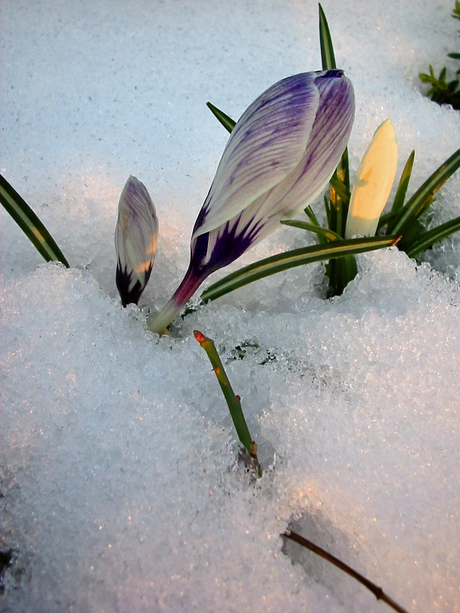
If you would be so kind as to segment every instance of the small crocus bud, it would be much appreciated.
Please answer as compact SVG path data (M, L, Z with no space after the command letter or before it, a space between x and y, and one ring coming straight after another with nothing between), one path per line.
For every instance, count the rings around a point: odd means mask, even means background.
M332 175L346 146L351 130L354 117L354 95L351 83L339 69L299 74L286 78L272 86L249 106L236 124L227 143L211 187L195 224L191 240L191 257L189 267L181 284L161 312L154 316L149 325L151 331L162 333L208 275L232 262L278 227L280 220L294 216L318 196Z
M396 173L398 158L398 147L395 133L391 120L387 118L376 131L359 166L351 195L346 225L345 238L350 238L356 235L369 236L375 235L380 217L389 197Z
M144 184L131 175L125 185L120 197L118 208L118 218L115 233L115 246L117 257L116 284L124 307L131 302L137 304L150 276L153 266L156 249L158 230L158 221L153 203Z

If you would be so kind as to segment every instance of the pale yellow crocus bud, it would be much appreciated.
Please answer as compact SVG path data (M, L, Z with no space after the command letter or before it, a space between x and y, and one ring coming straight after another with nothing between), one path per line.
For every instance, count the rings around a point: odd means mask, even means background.
M375 235L380 217L389 197L395 177L398 159L398 147L395 133L391 120L387 119L377 129L359 166L351 195L345 233L345 238L350 238L356 235L369 236Z

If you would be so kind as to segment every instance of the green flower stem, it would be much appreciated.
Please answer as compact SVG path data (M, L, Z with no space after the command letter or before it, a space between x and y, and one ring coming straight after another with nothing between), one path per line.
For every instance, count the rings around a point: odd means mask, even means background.
M260 466L257 457L257 446L251 437L241 406L240 396L235 395L220 358L215 347L213 340L205 336L196 329L194 333L195 338L206 352L213 368L230 411L231 416L239 439L253 460L257 467L259 478L262 475Z
M358 271L356 259L354 255L348 255L348 256L332 259L327 263L327 274L330 280L328 288L327 297L330 298L342 295L342 294L349 282L351 282L356 276Z

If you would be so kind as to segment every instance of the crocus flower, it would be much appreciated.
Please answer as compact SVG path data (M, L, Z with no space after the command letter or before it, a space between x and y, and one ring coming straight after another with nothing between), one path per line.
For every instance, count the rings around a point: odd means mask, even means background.
M124 307L131 302L137 304L148 281L153 267L158 231L158 222L154 205L144 184L131 175L125 185L120 197L118 209L118 218L115 233L115 246L117 257L116 284Z
M161 312L154 316L149 325L150 330L161 334L208 275L232 262L278 227L280 220L292 217L318 196L330 178L347 144L354 117L354 95L351 83L339 69L298 74L284 79L269 88L248 107L234 127L226 146L208 194L196 221L192 234L190 265L181 284Z
M398 158L398 147L395 133L391 120L387 119L376 131L359 166L350 199L345 234L345 238L350 238L355 235L370 236L375 235L380 217L390 194L396 173Z

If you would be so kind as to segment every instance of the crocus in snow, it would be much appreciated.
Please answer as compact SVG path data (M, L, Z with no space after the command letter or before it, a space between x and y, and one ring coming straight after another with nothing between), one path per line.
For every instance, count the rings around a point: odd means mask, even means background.
M158 222L154 205L144 184L134 177L130 176L124 187L120 197L118 209L118 218L115 233L115 246L117 257L116 283L124 307L131 302L137 304L142 293L149 279L153 266L156 249L158 230Z
M396 173L398 158L398 147L395 133L391 120L387 119L376 131L359 166L350 199L345 232L345 238L350 238L355 235L370 236L375 235L380 217L389 197Z
M334 172L348 141L354 117L354 95L351 83L339 69L298 74L281 80L263 93L247 108L233 129L217 169L215 177L195 224L191 240L191 255L189 267L181 284L162 310L152 318L149 324L149 329L160 334L177 315L202 282L213 272L229 264L278 227L280 220L292 217L318 196Z

